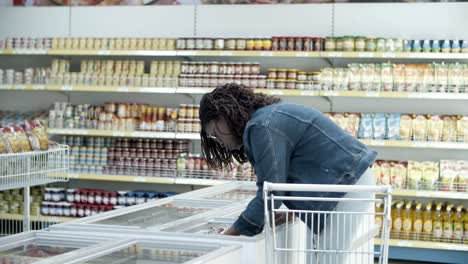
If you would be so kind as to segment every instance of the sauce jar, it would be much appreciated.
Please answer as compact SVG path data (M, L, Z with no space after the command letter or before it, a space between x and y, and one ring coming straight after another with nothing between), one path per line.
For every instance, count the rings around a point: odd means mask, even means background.
M268 78L271 79L277 79L277 70L275 69L268 69Z
M288 39L287 37L287 51L294 51L295 47L295 39L293 37L289 37Z
M234 49L241 50L245 50L246 48L246 39L237 39L236 42L236 48Z
M217 38L215 41L215 49L218 50L223 50L225 47L225 40L222 38Z
M246 42L246 50L254 50L255 44L255 40L253 39L247 39Z
M228 50L235 50L236 48L236 39L228 39L225 44L225 48Z
M362 52L366 50L366 38L361 36L355 39L355 51Z
M349 36L343 38L343 51L354 51L355 49L355 45L354 38Z
M298 70L293 69L289 69L288 71L287 69L287 79L293 79L293 80L297 79L297 74Z
M286 80L286 89L291 89L289 90L296 89L296 81L294 78L293 80L289 79L290 80Z
M277 72L277 79L286 79L287 77L287 70L285 69L278 69Z
M324 43L325 49L325 51L335 51L336 49L336 39L332 37L327 37L325 40L325 45Z
M286 37L280 37L279 40L279 50L282 51L286 51L288 47L288 43L286 42L288 42Z
M297 74L297 80L302 81L307 81L307 73L302 71L299 71Z
M275 89L285 89L286 87L286 80L284 79L277 79L275 82Z
M294 50L297 51L301 51L303 50L304 42L304 38L300 37L298 37L294 39Z
M272 45L271 50L276 51L280 50L279 49L279 38L277 37L272 37Z
M260 88L266 88L266 76L258 76L257 79L257 83L258 83L257 87Z

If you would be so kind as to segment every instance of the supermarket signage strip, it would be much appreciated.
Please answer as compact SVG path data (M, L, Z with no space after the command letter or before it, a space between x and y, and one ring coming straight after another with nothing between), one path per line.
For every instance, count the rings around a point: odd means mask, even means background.
M68 175L72 179L88 180L111 181L134 182L156 183L163 184L174 184L197 185L210 186L223 184L229 182L229 181L209 179L182 178L166 177L145 177L139 176L117 175L91 174L86 174L72 173Z
M410 59L468 59L468 53L428 53L422 52L418 53L414 52L331 52L328 51L316 52L282 51L252 51L224 50L220 51L216 50L78 50L56 49L11 49L7 50L0 50L0 54L11 55L70 55L111 56L195 56L206 57L210 56L229 57L282 57L291 58L295 57L310 58L387 58Z
M407 92L375 92L353 91L321 91L299 90L283 90L261 89L255 89L255 92L271 95L284 96L304 96L317 97L321 96L326 97L349 97L403 99L427 99L450 100L468 100L468 93L429 93ZM213 88L193 87L141 87L97 86L67 85L0 85L0 90L13 90L36 91L65 91L88 92L107 92L130 93L154 93L177 94L204 94L213 90Z
M108 131L88 129L57 129L51 128L46 131L50 134L65 135L101 136L104 137L116 137L139 138L177 139L184 139L199 140L201 136L197 133L188 133L166 132L140 131ZM389 147L412 148L422 148L445 149L451 149L468 150L468 143L446 142L416 142L410 141L388 140L362 140L360 141L367 145L377 147Z
M415 197L436 198L449 199L468 200L468 193L466 192L455 192L439 191L417 190L396 189L392 189L392 193L394 196L407 197Z
M461 244L447 243L438 242L416 241L402 240L394 239L390 239L389 241L389 245L395 247L419 248L426 249L444 250L461 251L468 251L468 245ZM381 239L377 238L373 240L375 245L380 245L380 240Z
M40 216L30 215L30 220L34 222L48 222L61 223L76 220L76 218L64 217L54 217ZM24 215L20 214L2 214L0 218L2 220L13 220L20 221L24 220Z

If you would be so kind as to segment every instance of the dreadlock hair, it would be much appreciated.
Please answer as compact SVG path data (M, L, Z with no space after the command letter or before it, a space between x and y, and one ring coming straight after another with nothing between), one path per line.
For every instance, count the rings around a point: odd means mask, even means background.
M211 92L204 95L201 100L199 114L201 122L201 138L202 152L206 158L208 166L214 169L220 169L231 166L234 159L241 163L247 162L247 158L243 150L230 150L215 140L208 137L205 128L210 121L223 117L227 122L229 127L233 132L234 136L242 139L243 133L247 123L250 119L252 114L258 109L262 107L280 102L281 100L278 98L259 93L255 93L252 89L246 88L245 86L232 83L218 87Z

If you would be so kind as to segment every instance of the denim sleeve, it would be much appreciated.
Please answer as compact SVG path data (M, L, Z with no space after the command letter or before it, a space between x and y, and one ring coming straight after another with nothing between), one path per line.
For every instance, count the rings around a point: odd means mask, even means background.
M287 179L289 162L293 146L286 136L280 132L268 127L257 125L253 125L248 132L248 142L247 150L248 148L254 162L254 167L257 178L257 184L258 189L255 198L250 202L245 210L234 224L233 227L243 235L252 236L262 232L264 224L264 210L263 187L264 181L275 183L286 183ZM275 208L279 208L282 202L275 202ZM275 192L275 195L283 195L283 192Z

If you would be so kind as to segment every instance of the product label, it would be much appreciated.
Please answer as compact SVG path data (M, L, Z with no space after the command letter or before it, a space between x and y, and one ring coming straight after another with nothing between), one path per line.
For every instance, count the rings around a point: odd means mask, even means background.
M423 228L422 220L418 219L419 220L415 220L414 225L414 231L421 232Z
M396 218L394 221L393 226L394 230L400 231L402 227L402 219L400 218Z
M405 219L403 222L403 230L406 231L410 231L412 228L412 224L411 219Z

